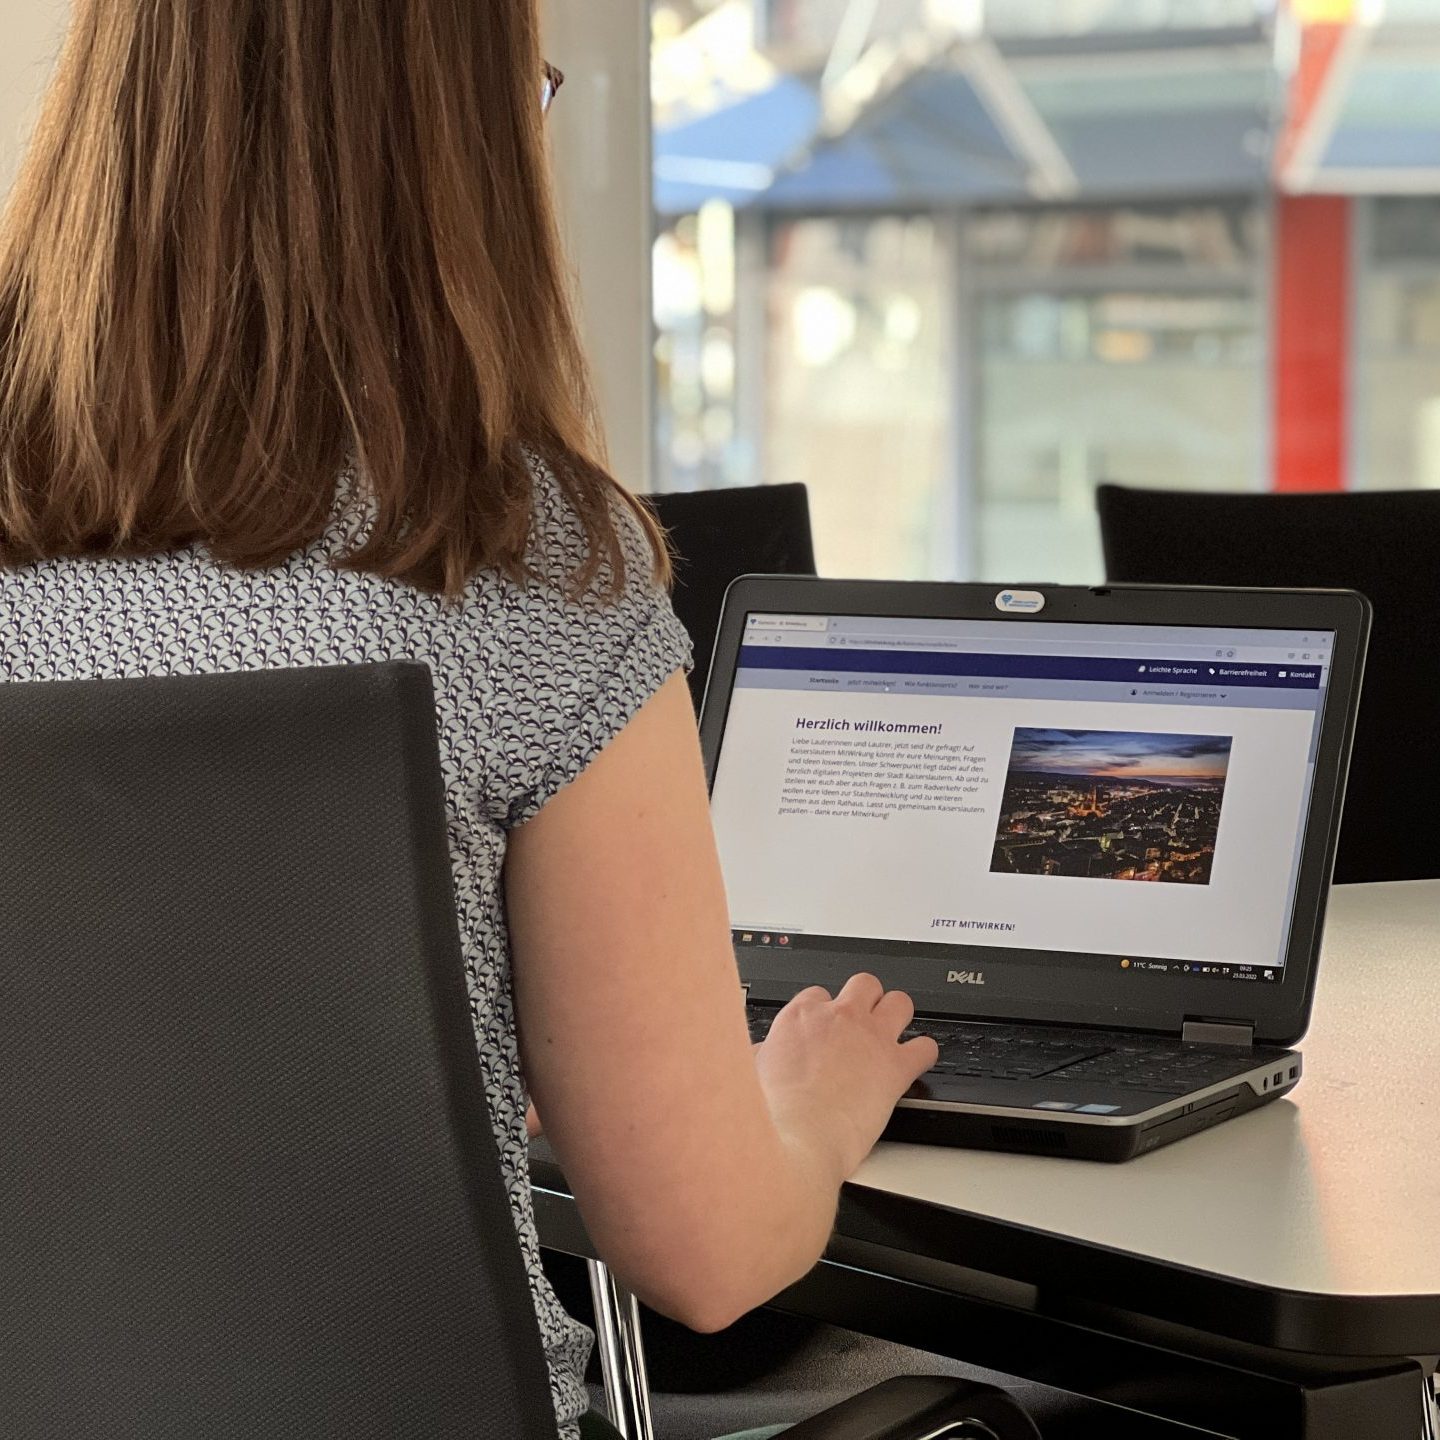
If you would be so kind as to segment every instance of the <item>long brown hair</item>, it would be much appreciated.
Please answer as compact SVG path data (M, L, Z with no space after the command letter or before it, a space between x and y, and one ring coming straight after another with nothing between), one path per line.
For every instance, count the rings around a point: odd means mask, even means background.
M552 469L591 541L584 584L602 569L623 577L616 507L631 506L653 544L657 577L666 574L665 551L649 513L607 475L552 210L540 111L542 68L535 0L79 0L56 80L0 229L0 565L80 554L148 554L202 541L224 563L272 564L317 538L329 520L338 476L353 459L373 496L376 523L345 564L455 596L480 567L525 577L535 460Z

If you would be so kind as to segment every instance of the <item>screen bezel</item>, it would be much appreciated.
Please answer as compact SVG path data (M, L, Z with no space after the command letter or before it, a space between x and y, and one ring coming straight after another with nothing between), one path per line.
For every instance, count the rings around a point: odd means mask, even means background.
M1006 948L957 946L953 959L874 957L858 964L855 954L809 949L786 954L738 949L742 976L777 1001L816 982L834 988L862 967L915 997L918 1007L983 1018L1091 1025L1179 1033L1187 1021L1252 1024L1257 1041L1291 1046L1308 1028L1371 617L1370 602L1354 591L1246 590L1119 585L1088 588L1026 584L1007 588L1037 591L1045 597L1043 611L1010 616L995 604L1005 586L922 582L842 581L797 577L745 576L734 582L727 593L700 719L707 780L713 787L747 617L750 613L973 620L1015 620L1030 626L1065 623L1334 632L1329 679L1323 700L1315 775L1282 978L1271 985L1160 974L1109 974L1091 969L1067 977L1062 960L1006 972ZM973 969L977 949L993 961L984 987L951 985L944 974L957 962Z

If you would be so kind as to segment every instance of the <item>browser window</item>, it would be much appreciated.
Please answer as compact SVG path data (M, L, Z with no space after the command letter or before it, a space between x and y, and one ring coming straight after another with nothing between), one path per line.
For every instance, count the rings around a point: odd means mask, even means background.
M1333 638L1331 633L875 617L751 614L745 632L711 800L738 940L790 945L865 945L907 954L956 944L1064 957L1112 957L1129 967L1274 980L1283 965Z

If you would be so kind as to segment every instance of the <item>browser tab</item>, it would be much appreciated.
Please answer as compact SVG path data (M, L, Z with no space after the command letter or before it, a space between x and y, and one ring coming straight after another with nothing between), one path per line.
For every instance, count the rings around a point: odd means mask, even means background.
M829 617L822 616L753 614L748 617L747 631L758 631L810 633L823 633L828 630L830 623Z

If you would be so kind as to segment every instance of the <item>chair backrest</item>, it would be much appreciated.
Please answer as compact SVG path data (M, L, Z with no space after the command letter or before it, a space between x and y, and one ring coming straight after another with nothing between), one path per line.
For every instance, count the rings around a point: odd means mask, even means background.
M816 571L807 489L802 483L656 495L647 498L670 536L677 558L674 603L677 614L694 643L696 663L691 678L691 692L698 712L709 670L725 593L731 582L743 574L815 575Z
M1341 882L1440 878L1440 831L1429 819L1440 811L1440 767L1435 738L1440 732L1440 517L1440 492L1261 495L1189 494L1105 486L1098 497L1108 576L1114 582L1356 589L1370 598L1375 612L1335 876Z
M422 666L393 665L208 677L0 686L0 1392L0 1433L8 1440L330 1440L510 1436L554 1440L557 1433L536 1318L484 1099L456 928L430 677Z

